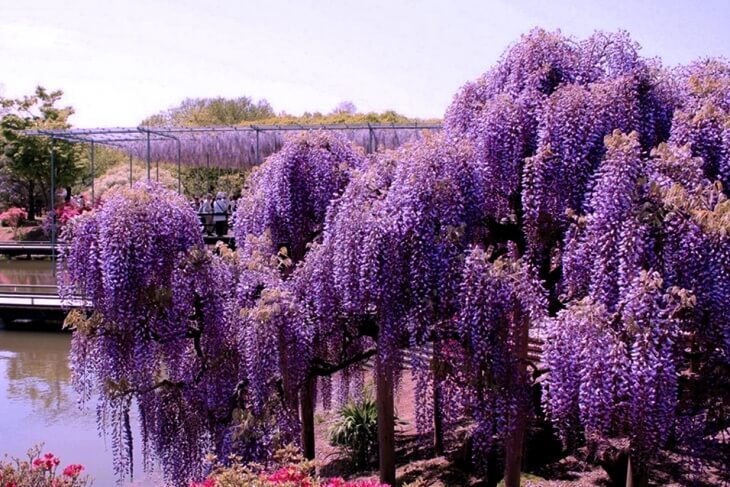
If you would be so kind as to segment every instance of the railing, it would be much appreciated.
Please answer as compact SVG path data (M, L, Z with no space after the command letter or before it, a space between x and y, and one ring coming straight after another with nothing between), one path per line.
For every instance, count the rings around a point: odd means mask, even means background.
M42 294L44 295L57 294L57 286L52 284L0 284L0 294ZM38 289L40 292L33 291Z

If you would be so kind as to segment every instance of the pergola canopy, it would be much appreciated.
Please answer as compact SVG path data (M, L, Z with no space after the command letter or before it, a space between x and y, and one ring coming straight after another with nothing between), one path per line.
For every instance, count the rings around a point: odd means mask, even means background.
M159 171L159 162L178 163L178 192L181 192L181 165L216 167L243 168L261 163L264 158L280 149L285 142L285 135L315 130L334 131L341 133L354 144L362 146L369 154L380 149L393 149L407 142L420 138L424 131L441 130L440 124L408 124L347 124L325 125L259 125L203 127L125 127L80 129L33 130L23 131L26 136L51 137L51 157L50 212L52 216L51 233L52 259L55 260L56 235L55 186L55 141L60 140L75 143L84 143L90 145L91 197L95 202L94 187L95 176L94 165L94 148L97 143L127 151L130 159L130 186L132 183L132 157L147 161L147 178L151 180L151 164L155 162Z
M440 124L346 124L324 125L258 125L202 127L129 127L25 131L28 136L44 136L75 143L102 144L115 147L149 163L167 162L193 166L244 168L258 164L266 157L281 148L287 135L314 130L335 131L342 134L353 143L361 146L369 153L382 149L392 149L422 136L423 130L441 130Z

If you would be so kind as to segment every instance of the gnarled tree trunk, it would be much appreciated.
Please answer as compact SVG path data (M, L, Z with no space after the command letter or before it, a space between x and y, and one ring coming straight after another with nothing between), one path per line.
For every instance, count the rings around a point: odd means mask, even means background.
M383 361L379 353L376 359L376 399L378 420L379 473L381 482L395 487L396 478L395 471L394 413L394 393L393 372Z
M511 390L517 391L518 402L514 417L510 418L511 427L505 445L505 468L504 473L505 487L520 487L520 482L524 440L527 423L529 392L526 369L529 332L529 315L518 305L515 311L515 323L518 323L516 359L518 364L518 369L513 376L514 383Z
M300 394L300 409L302 430L301 433L301 440L304 457L309 460L315 459L315 440L314 421L315 399L315 390L316 380L313 376L306 380Z

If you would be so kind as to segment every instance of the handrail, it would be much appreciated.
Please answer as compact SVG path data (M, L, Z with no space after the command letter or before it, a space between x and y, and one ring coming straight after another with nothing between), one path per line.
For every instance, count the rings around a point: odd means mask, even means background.
M18 288L30 288L57 289L57 285L53 284L12 284L2 283L0 285L0 289L9 287Z
M0 246L14 246L18 247L27 246L31 247L34 246L47 246L51 245L51 241L15 241L10 240L6 241L1 241Z

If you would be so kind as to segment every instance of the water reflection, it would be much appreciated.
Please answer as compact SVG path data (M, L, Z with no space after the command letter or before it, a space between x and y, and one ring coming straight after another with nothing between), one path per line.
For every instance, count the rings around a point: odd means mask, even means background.
M115 478L112 468L111 445L98 435L96 421L95 404L89 403L82 411L78 404L78 397L71 385L71 375L68 362L71 338L70 333L55 333L0 330L0 456L5 453L23 458L28 448L36 444L44 443L43 452L49 451L59 456L63 464L82 463L93 478L96 486L115 486ZM145 486L160 485L160 479L156 474L144 475L141 469L141 459L136 458L135 481L126 485ZM134 431L136 456L141 450L139 431ZM136 426L136 417L131 422Z
M5 292L27 292L38 293L49 292L48 286L54 286L56 282L53 270L53 263L49 260L34 260L13 259L9 260L0 260L0 291Z
M7 378L6 399L23 403L32 410L34 418L41 418L49 424L78 410L75 398L71 393L70 381L71 377L68 365L68 353L69 335L64 333L32 333L36 340L29 339L27 332L2 332L0 346L3 351L4 366Z

